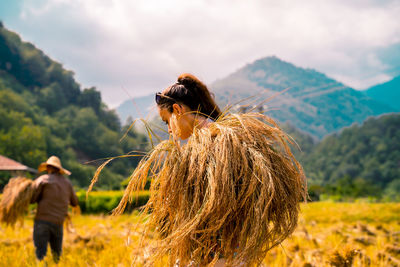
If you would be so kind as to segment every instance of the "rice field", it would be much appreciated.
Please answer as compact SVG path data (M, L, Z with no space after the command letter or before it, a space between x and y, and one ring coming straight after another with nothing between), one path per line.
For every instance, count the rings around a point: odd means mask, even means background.
M298 227L292 236L279 246L270 251L266 256L264 266L300 266L304 267L321 266L400 266L400 203L339 203L317 202L302 205L301 216ZM59 266L140 266L140 262L144 259L146 252L137 248L140 232L140 224L138 214L113 217L106 215L77 215L72 218L73 227L70 232L65 229L64 234L63 254ZM41 266L45 264L36 262L32 238L33 214L26 217L23 225L17 224L15 228L0 226L0 256L1 266ZM48 266L56 266L52 261L50 252L45 260ZM159 266L166 265L160 262ZM145 238L151 239L151 235Z

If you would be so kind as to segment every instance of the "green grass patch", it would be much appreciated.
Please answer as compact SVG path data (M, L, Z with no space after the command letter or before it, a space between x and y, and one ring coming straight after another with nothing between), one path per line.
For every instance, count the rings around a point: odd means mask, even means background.
M90 192L87 199L86 196L86 191L78 191L77 194L79 201L80 208L82 213L89 214L106 213L110 213L119 203L122 198L124 191L100 191ZM141 191L132 195L132 202L127 204L125 212L130 212L141 207L146 204L150 196L149 191Z

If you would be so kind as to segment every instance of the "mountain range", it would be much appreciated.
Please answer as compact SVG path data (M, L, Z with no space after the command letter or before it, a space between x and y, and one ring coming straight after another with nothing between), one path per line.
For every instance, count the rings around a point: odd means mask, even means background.
M274 57L268 57L256 61L241 68L227 77L211 84L210 88L214 92L219 105L229 107L234 112L256 111L265 113L281 121L283 129L294 139L301 149L293 144L293 152L303 166L308 179L310 196L314 199L324 199L323 195L341 196L354 198L372 196L379 199L398 200L400 191L399 167L400 157L400 113L395 113L398 109L398 78L361 92L348 87L315 70L300 68ZM33 45L22 41L18 35L8 30L0 24L0 153L33 167L46 160L49 155L57 155L62 159L63 165L73 173L71 179L75 186L83 188L88 185L99 163L91 160L111 157L136 151L149 151L148 142L156 136L152 133L148 136L131 129L128 125L122 126L116 113L108 108L102 101L100 92L93 88L82 88L72 73ZM153 94L128 101L118 109L122 119L128 116L148 118L149 125L163 140L169 137L159 126L161 122L156 113ZM119 189L124 186L123 179L128 177L139 161L140 157L117 159L104 168L98 185L103 189ZM0 189L6 184L10 175L3 172L0 176ZM80 164L88 160L91 164ZM382 116L383 113L393 113Z
M121 105L117 107L117 112L121 120L121 122L125 123L129 117L134 118L132 119L139 118L146 118L150 115L152 118L156 114L155 111L155 105L154 98L155 100L154 93L150 95L144 96L131 99L124 101Z
M387 82L373 86L366 90L365 93L366 95L387 105L393 108L397 111L400 111L400 76L398 76Z
M366 93L351 88L313 69L303 69L273 56L260 59L239 69L226 77L216 81L209 86L210 90L215 94L216 100L220 107L229 107L231 111L249 111L253 109L266 114L283 123L288 123L318 139L335 132L354 123L361 123L368 117L399 111L394 105L388 105L387 101L383 101L382 96L373 93L378 89L372 88ZM151 95L135 99L136 106L130 101L126 101L116 109L123 121L129 116L134 117L141 117L135 109L151 112L150 106L154 106L154 96ZM381 85L389 88L392 83Z

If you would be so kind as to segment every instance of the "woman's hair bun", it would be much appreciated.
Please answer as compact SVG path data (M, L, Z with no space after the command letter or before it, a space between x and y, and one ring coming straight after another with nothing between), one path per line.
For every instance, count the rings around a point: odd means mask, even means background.
M194 75L186 73L182 74L178 77L178 83L179 83L183 85L187 88L191 88L196 87L197 84L201 84L201 83Z

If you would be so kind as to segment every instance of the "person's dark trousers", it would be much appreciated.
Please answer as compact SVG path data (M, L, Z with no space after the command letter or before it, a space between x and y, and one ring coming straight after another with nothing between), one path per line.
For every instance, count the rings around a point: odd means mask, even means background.
M34 243L36 250L36 255L37 259L41 260L45 257L47 250L47 244L50 243L50 245L54 261L57 263L61 255L62 250L63 230L63 225L60 225L45 221L41 220L35 220L34 225L33 237Z

